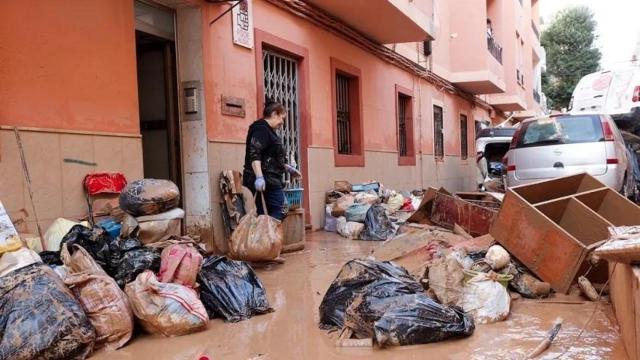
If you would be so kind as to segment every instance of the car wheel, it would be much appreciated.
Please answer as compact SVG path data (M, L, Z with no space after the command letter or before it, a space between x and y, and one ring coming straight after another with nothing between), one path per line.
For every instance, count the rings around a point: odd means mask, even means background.
M623 182L623 187L621 190L621 194L626 198L632 201L637 203L638 201L638 189L635 183L631 183L628 178L626 173Z

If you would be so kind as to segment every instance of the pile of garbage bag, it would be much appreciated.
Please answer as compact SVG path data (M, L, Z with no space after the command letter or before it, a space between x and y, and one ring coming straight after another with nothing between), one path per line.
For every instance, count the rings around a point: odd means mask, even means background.
M391 346L423 344L455 337L471 336L475 328L474 319L463 312L461 308L439 304L427 296L421 284L411 277L405 269L391 262L383 262L372 259L355 259L345 264L327 291L320 305L320 327L324 329L339 328L347 328L353 331L356 336L362 338L371 337L379 347Z
M62 219L54 222L47 232L45 250L39 254L24 245L0 202L0 223L7 231L3 230L0 245L7 244L0 250L0 359L20 359L47 358L84 359L98 348L116 349L126 345L133 336L134 323L138 322L146 332L168 336L177 336L206 329L210 317L222 316L228 321L239 321L272 311L265 290L257 276L248 264L219 257L204 258L205 251L201 244L173 229L171 222L185 213L177 207L180 195L175 184L164 180L144 179L129 184L120 195L120 209L93 225ZM153 223L147 241L141 241L145 223ZM168 227L157 221L169 221Z
M382 185L376 182L372 182L361 184L351 184L346 181L335 181L334 190L326 194L324 231L336 232L346 238L373 241L383 241L392 238L396 233L400 225L402 225L420 205L424 195L424 191L402 192L387 189Z

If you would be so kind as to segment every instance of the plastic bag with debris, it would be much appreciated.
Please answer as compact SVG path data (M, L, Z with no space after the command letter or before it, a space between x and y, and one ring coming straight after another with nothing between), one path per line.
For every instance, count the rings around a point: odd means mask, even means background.
M355 222L364 223L365 221L366 215L371 205L364 203L355 203L348 208L345 213L345 217L348 222Z
M78 245L85 249L91 256L105 271L109 272L111 259L111 253L109 245L113 241L103 229L99 227L88 228L82 225L74 225L63 238L60 244L61 249L66 244L70 252L73 253L75 245Z
M506 288L495 279L495 273L485 274L487 273L480 273L468 281L464 287L461 305L465 312L473 316L476 323L481 324L486 324L501 321L508 317L510 310L510 297Z
M359 293L364 292L370 286L376 289L377 294L387 294L393 296L423 292L423 286L413 279L405 269L391 262L382 262L371 259L362 260L356 259L348 262L344 265L328 289L319 307L321 328L342 328L344 324L345 312Z
M267 214L263 215L258 215L255 209L250 211L243 217L231 236L229 247L229 256L234 259L248 261L268 261L278 258L283 246L283 228L281 222ZM261 193L262 208L267 209L263 193ZM256 193L254 200L258 197Z
M362 234L362 240L379 241L384 241L392 237L396 233L396 228L387 215L384 207L380 205L374 205L367 212L365 220L365 228Z
M336 217L340 217L345 216L346 210L353 204L355 200L353 196L349 194L343 194L342 196L335 201L332 211L332 216Z
M0 359L22 360L39 359L85 359L92 351L95 339L95 331L80 305L59 277L47 265L34 264L12 272L8 276L0 277Z
M133 317L127 297L117 284L114 279L108 276L104 271L83 248L78 245L74 245L74 255L70 254L65 243L60 253L68 272L64 277L65 284L69 287L87 315L96 332L96 349L106 345L106 349L114 350L123 346L130 340L133 332Z
M325 209L325 220L324 231L331 232L337 232L337 218L333 216L332 217L332 213L333 205L327 205Z
M15 251L7 252L0 255L0 277L8 274L13 271L20 269L35 263L41 263L42 261L39 255L34 251L30 249L24 247Z
M165 248L161 254L161 266L158 275L160 281L165 282L170 282L179 284L194 288L196 284L196 279L204 258L193 245L187 244L172 244Z
M405 200L404 196L402 194L395 192L393 192L391 196L389 198L386 204L390 207L389 208L395 211L399 210L403 205Z
M112 242L111 247L110 271L109 273L116 281L121 288L127 284L135 280L137 276L146 270L151 270L156 272L160 269L161 259L160 253L157 249L144 246L137 238L130 238L126 239L119 239Z
M178 187L172 182L168 180L154 179L141 179L129 183L122 191L119 198L119 205L122 210L135 217L147 215L154 215L168 211L178 206L180 199L180 193Z
M348 222L345 217L338 217L336 227L338 233L344 237L351 239L359 239L361 234L364 229L365 225L361 223L355 222Z
M458 304L463 293L464 283L464 275L463 268L454 252L443 258L436 259L429 269L428 277L429 279L429 286L434 292L437 298L442 304L449 305L453 305Z
M202 268L198 274L198 283L200 287L200 297L210 318L218 316L224 317L227 322L238 322L259 314L269 313L273 311L269 304L266 294L266 290L253 270L247 263L228 259L220 256L212 256L205 259Z
M455 306L446 306L439 304L424 294L404 295L403 306L394 306L388 309L374 325L375 339L379 346L396 346L422 344L436 342L455 337L464 337L472 335L475 329L474 319L459 308Z
M125 291L129 299L134 314L140 321L145 330L153 334L161 334L165 336L178 336L200 331L206 329L209 318L205 309L194 290L178 284L160 282L151 271L145 271L138 276L135 281L127 284Z

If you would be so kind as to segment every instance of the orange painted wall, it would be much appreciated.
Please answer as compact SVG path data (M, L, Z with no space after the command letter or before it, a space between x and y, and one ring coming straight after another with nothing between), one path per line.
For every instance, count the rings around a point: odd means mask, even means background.
M126 133L139 133L133 0L69 0L59 1L3 0L0 5L0 124L33 127Z
M311 147L333 147L331 92L330 58L334 57L361 70L363 120L365 125L365 150L397 151L396 133L395 84L414 90L416 143L419 144L419 129L423 131L422 153L433 154L433 129L430 96L446 96L437 93L431 85L422 79L419 86L417 78L340 38L280 9L263 1L253 1L254 27L308 48L309 54L309 80L311 119ZM256 118L256 68L254 51L233 45L231 38L231 18L226 16L210 26L204 25L203 38L205 42L205 92L207 100L208 134L210 140L219 141L244 142L248 125ZM453 96L447 95L446 110L457 115L446 117L445 129L451 129L447 135L447 155L460 154L458 107L468 108L470 104L463 100L455 101ZM247 117L243 119L221 115L220 100L222 95L242 97L247 100ZM228 7L224 5L207 5L203 12L203 23L207 24ZM418 104L417 96L422 92L422 102ZM423 114L417 113L420 107Z

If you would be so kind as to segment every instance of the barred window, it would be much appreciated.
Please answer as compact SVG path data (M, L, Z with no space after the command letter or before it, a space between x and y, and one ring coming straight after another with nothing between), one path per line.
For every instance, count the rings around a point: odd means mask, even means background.
M467 116L461 113L460 118L460 132L461 140L460 138L461 150L461 159L465 160L466 159L468 158L468 131Z
M399 93L397 101L398 105L398 136L399 156L409 156L409 137L408 130L411 113L410 114L411 108L411 97L404 94Z
M437 160L442 160L444 157L444 148L443 125L443 108L434 104L433 108L434 122L434 155Z
M349 77L341 74L336 74L336 103L338 150L338 154L352 154L352 140L351 127L350 100L349 98L351 82Z

